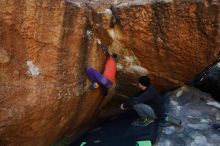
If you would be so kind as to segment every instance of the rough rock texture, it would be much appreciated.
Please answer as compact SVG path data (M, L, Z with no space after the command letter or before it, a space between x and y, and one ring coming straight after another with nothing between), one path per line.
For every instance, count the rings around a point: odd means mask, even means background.
M98 90L92 91L88 90L89 82L84 72L86 66L92 66L101 69L104 59L101 50L97 50L95 46L96 42L89 40L94 37L88 33L87 28L88 26L85 9L67 2L54 0L55 1L41 1L37 0L29 1L24 1L4 0L0 2L0 62L0 126L0 145L16 145L28 146L33 145L38 146L49 145L65 133L69 129L73 128L76 134L79 127L90 120L105 101Z
M191 83L193 86L205 92L210 93L215 100L220 101L220 57L219 59L207 68L192 80Z
M219 145L220 141L220 135L218 131L212 127L212 123L220 123L220 103L213 100L210 95L199 90L188 86L184 86L172 92L166 94L166 96L170 97L170 102L168 106L168 113L176 117L182 121L182 127L177 127L173 125L168 125L162 128L160 136L157 143L158 146L193 146L215 146Z
M217 42L218 30L218 5L216 1L193 2L167 2L141 1L123 2L111 8L110 3L93 2L85 4L85 3L72 0L31 0L27 1L17 0L1 0L0 3L0 145L31 145L40 146L49 145L69 131L71 131L77 137L88 121L92 119L99 110L111 99L111 94L108 98L103 98L99 90L88 90L89 83L84 72L86 66L92 66L102 71L105 57L102 55L102 51L96 48L96 39L100 38L104 45L109 47L110 51L118 53L120 58L118 65L118 95L131 93L134 87L133 82L141 75L150 73L154 83L160 88L168 88L177 86L191 78L215 59L219 50Z
M219 39L217 35L218 31L218 25L219 9L216 1L211 1L197 2L190 1L160 2L156 3L147 1L145 2L136 1L131 3L123 3L116 6L115 11L119 24L118 28L121 35L119 39L120 41L126 48L131 49L142 65L144 67L149 71L154 83L159 87L164 88L168 88L173 87L189 80L206 66L214 61L220 50L219 46L217 42Z

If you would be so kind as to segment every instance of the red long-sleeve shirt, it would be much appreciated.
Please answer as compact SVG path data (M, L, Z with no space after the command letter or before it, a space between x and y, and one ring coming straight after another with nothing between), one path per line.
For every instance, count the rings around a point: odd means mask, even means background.
M110 58L109 56L105 65L105 69L103 75L105 77L111 81L114 82L117 68L116 63L112 56L110 56Z

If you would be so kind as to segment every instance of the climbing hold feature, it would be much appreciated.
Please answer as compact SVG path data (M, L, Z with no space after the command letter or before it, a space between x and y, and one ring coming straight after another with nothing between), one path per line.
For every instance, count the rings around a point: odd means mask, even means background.
M0 64L7 63L10 61L10 57L6 50L2 49L0 49Z

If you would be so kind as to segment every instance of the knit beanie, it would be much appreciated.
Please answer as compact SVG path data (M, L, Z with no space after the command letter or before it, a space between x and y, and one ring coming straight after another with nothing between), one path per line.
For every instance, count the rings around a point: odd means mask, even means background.
M139 83L146 87L149 87L150 85L150 78L147 76L141 76L138 81Z

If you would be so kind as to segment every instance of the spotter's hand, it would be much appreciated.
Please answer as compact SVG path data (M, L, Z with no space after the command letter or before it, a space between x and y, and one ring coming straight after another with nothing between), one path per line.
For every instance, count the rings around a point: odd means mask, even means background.
M121 110L126 110L126 108L124 108L124 104L121 104L120 107Z

